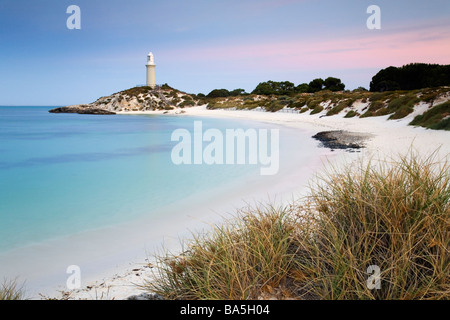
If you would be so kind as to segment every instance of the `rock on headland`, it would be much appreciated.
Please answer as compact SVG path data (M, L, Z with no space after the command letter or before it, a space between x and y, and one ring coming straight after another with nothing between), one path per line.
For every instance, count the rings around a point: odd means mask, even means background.
M165 110L172 110L175 108L181 108L195 106L199 104L200 100L194 95L185 93L166 85L153 88L144 86L142 87L136 87L113 94L109 96L103 97L92 103L83 105L74 105L50 110L51 113L67 113L90 114L115 114L119 112L142 111Z
M87 114L108 115L112 115L117 113L106 110L88 106L90 105L72 105L74 106L62 107L53 109L48 112L53 113L68 113Z

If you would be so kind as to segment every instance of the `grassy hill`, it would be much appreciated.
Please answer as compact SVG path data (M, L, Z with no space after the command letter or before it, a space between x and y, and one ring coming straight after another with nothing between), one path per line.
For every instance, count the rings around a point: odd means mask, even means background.
M289 110L293 112L315 114L322 116L341 116L346 118L355 117L372 117L389 115L388 120L402 119L409 116L414 118L409 124L423 126L428 128L450 130L450 103L450 87L440 87L405 91L370 92L366 91L348 91L332 92L327 90L314 93L301 93L289 96L273 96L251 94L222 98L202 98L201 102L208 105L208 109L252 109L259 108L271 112L276 112L282 110Z

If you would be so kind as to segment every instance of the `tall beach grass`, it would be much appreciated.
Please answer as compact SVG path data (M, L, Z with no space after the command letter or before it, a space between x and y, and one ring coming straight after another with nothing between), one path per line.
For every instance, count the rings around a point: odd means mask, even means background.
M23 300L25 297L25 293L23 285L19 285L16 279L4 279L2 283L0 283L0 300Z
M262 206L238 212L234 218L201 235L194 235L192 240L186 243L184 253L180 255L168 254L159 255L156 278L147 283L144 288L170 299L413 299L448 299L450 295L450 274L449 259L450 237L450 180L448 162L437 159L436 153L427 157L412 152L395 160L369 161L339 169L328 170L312 183L308 197L285 207ZM374 278L373 266L380 271L376 287L369 282Z

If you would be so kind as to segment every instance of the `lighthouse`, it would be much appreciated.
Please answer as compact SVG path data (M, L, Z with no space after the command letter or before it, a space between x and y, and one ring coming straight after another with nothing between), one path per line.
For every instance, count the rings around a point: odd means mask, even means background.
M146 67L147 69L147 78L146 85L152 88L153 90L156 86L155 69L154 57L152 52L151 52L148 54Z

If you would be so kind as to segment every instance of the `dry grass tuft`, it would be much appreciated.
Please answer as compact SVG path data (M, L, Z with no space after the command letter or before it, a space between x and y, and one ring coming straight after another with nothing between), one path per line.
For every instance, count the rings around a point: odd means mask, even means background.
M157 280L147 284L146 289L170 299L262 299L272 298L283 299L448 299L450 295L450 274L449 259L450 237L450 180L448 163L437 161L436 152L427 158L411 152L406 156L394 161L383 160L376 163L372 161L340 170L329 170L315 182L308 197L302 203L278 208L267 206L239 212L233 220L215 228L212 232L197 236L188 244L188 250L182 255L167 255L159 258ZM380 269L380 289L367 286L371 275L367 268L374 265Z

